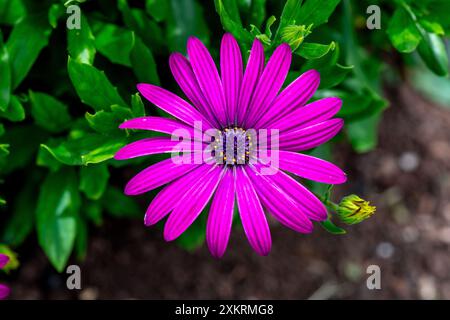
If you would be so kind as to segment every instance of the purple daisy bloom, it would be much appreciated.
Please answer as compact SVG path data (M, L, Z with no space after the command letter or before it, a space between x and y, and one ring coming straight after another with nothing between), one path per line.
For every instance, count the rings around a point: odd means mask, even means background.
M291 48L286 43L278 47L265 65L264 47L257 38L253 44L245 71L239 46L231 34L225 34L222 39L220 53L220 75L208 50L197 38L191 37L187 44L188 59L178 53L171 54L169 62L174 78L191 103L159 87L149 84L140 84L136 87L146 99L177 119L171 119L151 116L132 119L123 123L120 128L158 131L173 136L148 138L131 143L117 152L114 158L120 160L161 153L173 153L180 141L173 138L179 129L195 138L183 142L185 146L192 147L190 156L195 156L207 143L195 144L198 121L209 132L215 132L212 138L206 134L213 148L211 155L217 161L196 161L187 163L173 157L150 166L131 179L125 188L126 195L136 195L164 186L150 204L145 215L145 224L149 227L169 215L164 228L164 238L168 241L176 239L191 225L210 202L206 233L207 244L213 256L220 257L224 254L229 238L236 204L244 230L252 248L260 255L266 255L270 252L272 240L264 209L271 214L282 224L298 232L309 233L314 229L311 220L320 221L327 219L327 209L316 196L285 172L304 178L328 184L339 184L346 181L346 174L334 164L298 152L317 147L334 137L343 126L343 119L331 119L339 110L342 103L340 99L333 97L323 99L307 104L319 86L320 77L317 71L311 70L303 74L279 93L288 73L292 56ZM249 135L261 129L278 131L279 141L277 145L261 143L260 134ZM265 160L275 152L278 156L278 165L268 164ZM266 157L254 152L254 145L259 149L267 151ZM263 169L273 168L277 170L269 174L262 174Z
M0 300L2 300L8 297L10 292L10 290L8 286L1 284L0 285ZM0 269L4 268L9 261L9 257L7 255L1 254L0 255Z

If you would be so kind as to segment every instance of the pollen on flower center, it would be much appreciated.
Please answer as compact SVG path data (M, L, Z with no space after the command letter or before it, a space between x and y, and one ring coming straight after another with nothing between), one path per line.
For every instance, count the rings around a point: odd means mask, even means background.
M247 164L250 158L250 154L252 147L252 143L253 137L251 133L239 127L227 127L222 130L218 130L213 142L213 155L217 164L238 165Z

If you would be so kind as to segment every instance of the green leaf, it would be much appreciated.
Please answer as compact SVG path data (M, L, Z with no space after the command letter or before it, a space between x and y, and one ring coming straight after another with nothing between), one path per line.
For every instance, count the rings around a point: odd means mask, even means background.
M114 113L102 110L94 114L86 113L85 116L87 121L92 129L100 133L104 133L105 134L116 131L118 128L118 121Z
M80 184L79 189L85 194L88 199L94 200L98 200L103 194L106 188L108 181L109 177L109 173L108 168L106 164L95 165L85 166L81 167L80 172Z
M321 89L325 89L334 87L338 85L345 80L350 73L354 68L353 66L345 66L338 64L320 70L321 82L319 88Z
M94 67L87 64L81 63L74 60L69 57L68 62L68 68L69 76L74 86L76 91L82 102L92 107L96 110L108 110L110 106L115 104L127 106L120 96L116 88L112 86L105 74Z
M311 43L303 42L295 53L301 56L306 59L316 59L321 58L330 52L334 50L336 46L335 42L332 42L328 45L319 44L315 43Z
M83 165L99 163L111 159L118 150L120 148L125 144L125 138L111 137L107 137L97 134L89 134L64 142L58 145L52 146L48 144L42 144L41 147L47 151L57 160L66 165Z
M251 24L252 24L260 28L266 16L266 7L265 9L266 4L266 0L252 0L251 4L250 15L249 19Z
M67 106L53 97L44 93L38 92L34 92L30 90L29 94L31 106L31 113L37 125L51 132L56 133L63 131L67 128L70 123L71 119L70 115L69 115Z
M80 198L76 176L74 171L68 169L55 173L50 173L45 180L40 190L36 212L37 226L37 232L39 243L52 264L58 272L62 272L72 251L76 239L78 213L80 208Z
M364 153L369 151L375 148L377 144L378 125L381 118L381 113L376 113L369 117L358 119L357 121L353 121L346 123L346 130L351 144L355 151L359 153Z
M176 239L177 244L185 250L192 251L203 245L206 238L206 222L207 212L209 212L209 204L202 212L198 218L194 222L191 226Z
M84 15L81 15L80 22L81 29L77 29L67 30L67 37L68 45L67 47L69 54L75 61L91 65L93 64L96 52L95 43L95 39L93 35L87 19Z
M130 53L133 47L133 33L129 30L113 24L105 23L96 20L92 25L92 29L95 37L95 45L98 51L112 62L126 66L131 66L130 57Z
M230 13L233 11L225 6L223 0L214 0L216 11L219 14L223 28L228 32L232 33L237 40L242 45L247 49L250 49L253 39L252 34L243 27L241 22L234 19Z
M430 0L425 2L426 4L426 10L428 14L427 18L439 23L444 29L447 35L450 34L450 19L448 19L448 12L450 12L450 2L446 0Z
M153 50L158 50L163 46L166 41L163 37L163 32L157 23L151 20L143 10L137 9L131 9L128 5L127 0L119 0L118 3L119 10L121 11L124 21L128 28L134 31L141 38L148 48L150 48Z
M338 44L334 42L334 45L330 44L331 47L330 50L321 57L316 59L310 59L303 65L301 69L301 73L313 69L318 71L321 76L321 80L319 88L324 89L330 88L336 86L346 79L349 73L353 70L353 66L344 66L338 63L339 58L340 54L340 50Z
M82 261L86 258L88 246L88 225L86 220L79 216L78 216L76 228L77 229L74 247L75 249L76 257L78 261Z
M146 0L145 4L146 12L151 16L158 22L160 22L165 21L168 16L170 12L170 6L169 1L165 0Z
M439 76L447 76L449 71L449 61L445 43L443 39L439 35L431 33L426 33L423 40L418 47L418 53L429 69Z
M9 151L9 146L11 145L7 144L0 144L0 157L4 157L8 156L10 152Z
M103 222L102 217L102 206L100 201L86 201L83 205L84 210L83 211L85 217L89 220L93 222L96 226L100 226Z
M5 118L13 122L17 122L21 121L25 119L25 111L23 106L21 102L18 97L14 96L11 96L10 102L8 106L5 111L0 111L0 118Z
M384 99L380 97L374 92L369 89L365 88L360 92L328 91L326 90L321 93L327 96L337 96L343 100L343 105L337 116L346 119L354 119L365 118L374 114L379 113L387 107L387 103Z
M6 43L7 50L9 54L10 61L12 88L16 89L28 73L38 56L40 52L48 43L52 28L48 23L47 16L41 14L39 15L29 15L15 25Z
M394 14L389 23L387 31L389 37L394 47L399 51L405 53L409 53L415 50L421 41L422 37L419 31L416 27L406 11L402 8L397 8Z
M157 71L157 67L153 55L151 51L143 42L138 36L134 36L134 42L133 47L130 53L130 59L134 74L135 74L139 82L148 83L159 85L160 83L159 77Z
M129 197L125 196L121 190L111 186L107 188L107 189L104 195L101 200L103 206L110 215L117 217L135 217L140 218L144 215L141 209L134 199Z
M421 26L425 29L425 31L436 34L442 36L446 35L445 34L445 32L443 28L439 23L425 19L420 19L419 22Z
M225 9L226 9L231 19L242 25L242 21L240 15L239 8L237 2L237 0L221 0ZM253 0L249 0L251 1Z
M332 222L330 218L327 219L327 220L320 222L321 226L327 231L332 234L338 235L345 234L346 234L346 230L343 229L337 226Z
M131 96L131 106L133 117L140 117L145 116L145 108L139 93L137 93Z
M57 26L58 21L65 13L65 9L63 5L56 3L50 6L48 13L48 21L52 28L56 28Z
M325 23L327 23L329 18L335 10L337 6L341 0L329 0L325 1L321 0L306 0L304 4L301 7L296 18L296 24L308 25L313 24L313 29Z
M94 114L86 113L86 118L91 128L100 133L108 134L111 133L118 132L119 125L127 119L133 118L130 108L120 107L122 106L113 105L111 107L112 111L110 112L102 110L97 112Z
M171 6L171 14L168 19L167 38L170 50L185 53L186 51L186 45L187 41L190 36L197 36L207 47L209 44L209 37L210 33L204 17L203 8L194 0L170 0Z
M26 183L15 199L14 206L12 210L12 215L10 219L6 224L2 237L2 241L11 246L16 247L22 244L31 232L33 230L35 218L34 214L36 207L36 191L31 183Z
M307 154L327 161L332 161L332 152L331 143L329 142L316 147ZM310 190L317 195L323 195L328 191L329 185L322 183L317 182L308 180L307 182L309 191Z
M0 74L2 75L0 78L0 111L5 111L10 103L11 95L11 74L9 58L9 54L6 47L3 42L3 35L0 29Z
M0 0L0 24L6 24L13 25L20 21L27 13L26 6L22 0L13 0L15 1L7 0Z
M305 64L301 67L301 73L302 73L308 70L312 69L316 70L320 72L325 69L333 67L337 64L339 59L340 51L339 45L336 42L333 50L331 50L326 54L320 58L307 60Z
M272 38L272 32L271 28L274 23L275 23L276 19L276 17L275 16L271 16L267 19L266 23L265 32L266 36L270 39Z
M36 164L39 166L45 167L49 168L51 172L56 172L64 165L59 161L50 153L45 149L43 148L39 148L36 160ZM59 143L63 140L61 139L49 139L51 140L47 143L50 145L56 145L58 141Z
M10 152L7 162L0 158L0 171L2 174L6 174L29 165L33 159L33 156L38 149L40 142L47 138L47 133L43 130L33 125L22 126L16 125L9 128L1 139L1 141L10 144L9 150Z

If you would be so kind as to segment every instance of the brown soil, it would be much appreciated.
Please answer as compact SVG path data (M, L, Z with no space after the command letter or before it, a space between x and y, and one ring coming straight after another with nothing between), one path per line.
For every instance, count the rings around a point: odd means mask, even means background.
M392 94L392 107L386 111L380 128L378 149L368 154L356 155L344 143L336 148L336 160L349 175L349 184L336 188L340 195L357 192L378 206L377 215L362 224L347 228L348 234L341 236L330 235L318 226L312 235L306 236L297 234L275 223L271 226L273 242L272 253L267 257L260 257L251 251L241 230L234 230L226 255L222 260L212 259L205 245L191 254L181 249L176 244L163 242L161 231L156 228L145 228L141 221L108 219L103 227L97 229L92 233L87 260L81 264L83 290L75 292L65 289L66 274L59 275L52 270L40 249L33 243L27 245L23 266L12 279L12 298L38 299L71 298L88 299L107 298L120 299L141 298L226 299L230 298L259 299L351 298L362 299L426 299L441 298L450 299L450 169L450 112L424 100L406 85ZM380 265L382 276L382 290L368 290L366 286L366 268L370 265Z

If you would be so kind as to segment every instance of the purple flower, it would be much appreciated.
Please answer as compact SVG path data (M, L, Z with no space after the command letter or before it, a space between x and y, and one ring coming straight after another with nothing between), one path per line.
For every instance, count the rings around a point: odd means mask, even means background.
M0 284L0 300L7 298L9 296L10 290L6 285ZM9 257L7 255L1 254L0 255L0 269L4 268L9 261Z
M253 249L260 255L267 255L271 248L271 236L264 209L271 214L282 224L300 233L311 233L313 226L311 220L320 221L327 218L326 208L316 196L285 172L304 178L328 184L339 184L347 181L344 172L329 162L297 152L316 147L333 138L343 126L343 119L331 119L341 108L341 100L334 97L323 99L307 104L319 86L320 78L318 71L311 70L303 74L279 93L288 73L292 56L291 48L286 44L279 45L265 66L264 48L259 40L254 41L246 67L244 71L240 48L231 34L225 34L222 40L220 52L220 75L208 50L198 39L193 37L188 40L187 49L189 59L178 53L171 54L169 62L174 78L191 103L166 90L150 84L140 84L136 87L144 97L177 119L148 116L129 120L123 123L119 128L149 130L172 135L172 137L152 137L134 142L124 147L116 153L115 158L120 160L161 153L171 153L181 142L174 138L180 130L195 138L182 141L185 147L190 147L192 157L205 150L205 145L212 146L211 157L216 161L179 161L182 156L178 155L150 166L131 179L124 190L127 195L136 195L164 186L150 204L145 215L146 226L153 225L168 215L164 230L164 238L168 241L176 239L191 225L210 202L206 233L207 244L213 256L221 257L226 250L236 204L244 231ZM261 129L279 133L278 146L261 142ZM198 143L198 121L207 132L214 132ZM267 162L275 153L278 157L277 166ZM264 169L281 169L264 175ZM260 150L267 151L266 157L260 154ZM256 137L249 132L257 132Z

